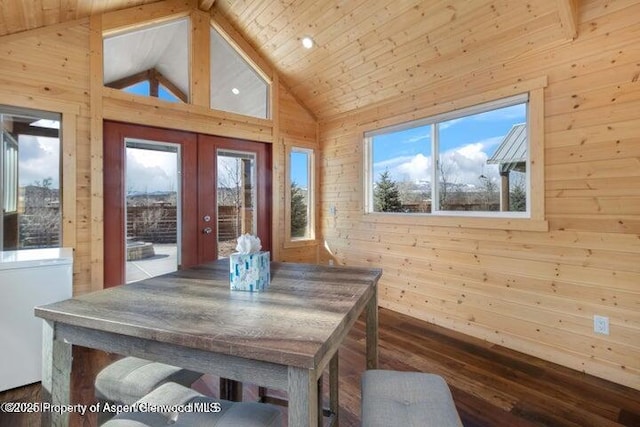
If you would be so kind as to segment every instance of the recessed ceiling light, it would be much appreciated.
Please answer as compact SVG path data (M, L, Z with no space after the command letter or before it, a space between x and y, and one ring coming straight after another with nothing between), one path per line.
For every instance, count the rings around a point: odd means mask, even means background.
M233 89L231 90L234 95L238 95L240 93L239 89L238 89L234 87L235 88L231 88Z
M306 36L302 38L302 44L306 49L310 49L314 46L314 42L312 38L308 36Z

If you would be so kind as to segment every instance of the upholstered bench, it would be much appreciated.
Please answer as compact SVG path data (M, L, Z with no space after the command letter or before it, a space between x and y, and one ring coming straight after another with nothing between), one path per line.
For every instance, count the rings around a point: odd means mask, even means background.
M198 426L219 427L282 427L283 421L281 411L272 405L254 402L233 402L207 397L193 390L174 383L166 383L153 391L134 404L133 409L137 405L141 408L146 408L145 412L123 412L117 415L103 425L103 427L161 427L165 426L180 427L194 427ZM160 409L174 409L174 412L158 412L148 411L153 407ZM184 410L193 407L193 411Z
M415 372L405 372L382 370L369 370L362 375L362 394L361 417L363 427L382 427L393 426L416 427L460 427L462 424L454 404L451 393L444 379L438 375Z
M99 372L95 381L95 397L99 400L119 404L132 404L140 399L162 384L169 382L177 383L186 386L190 386L204 374L161 363L146 360L135 357L126 357L108 365Z
M120 405L131 405L164 383L173 382L186 386L190 386L203 374L178 367L134 357L126 357L110 364L101 370L95 378L95 396L98 402ZM98 415L98 423L102 424L114 415L108 411L101 411Z

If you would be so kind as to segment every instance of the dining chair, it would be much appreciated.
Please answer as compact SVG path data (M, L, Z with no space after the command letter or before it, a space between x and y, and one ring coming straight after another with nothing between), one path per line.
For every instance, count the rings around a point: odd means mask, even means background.
M155 362L135 357L125 357L108 365L97 374L95 381L95 396L98 402L122 405L131 405L163 384L170 382L189 387L204 374L167 364ZM99 416L99 422L104 421L110 417L109 413L101 412Z
M439 375L417 372L405 372L386 370L368 370L363 374L361 382L362 399L361 406L361 415L362 427L385 427L393 425L408 427L463 427L457 411L449 387L443 378Z
M101 426L104 427L192 427L196 426L219 427L281 427L283 423L283 417L281 411L271 404L252 402L235 402L207 397L193 390L177 384L169 382L162 385L135 403L133 407L139 406L145 408L155 407L168 409L164 412L125 412L118 414Z

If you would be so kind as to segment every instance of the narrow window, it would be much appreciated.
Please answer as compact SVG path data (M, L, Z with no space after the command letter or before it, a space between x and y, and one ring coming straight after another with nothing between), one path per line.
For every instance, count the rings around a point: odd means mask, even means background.
M289 231L291 241L308 240L315 239L314 202L314 189L312 170L313 172L313 150L304 148L292 147L289 152L289 197L290 203L289 208L290 212Z

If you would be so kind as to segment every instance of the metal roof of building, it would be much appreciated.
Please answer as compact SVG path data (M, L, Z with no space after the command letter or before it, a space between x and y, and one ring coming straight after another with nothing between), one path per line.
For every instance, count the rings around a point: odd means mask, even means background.
M487 161L488 164L495 164L518 163L527 161L527 134L526 123L513 125L513 126L510 130L494 153Z

